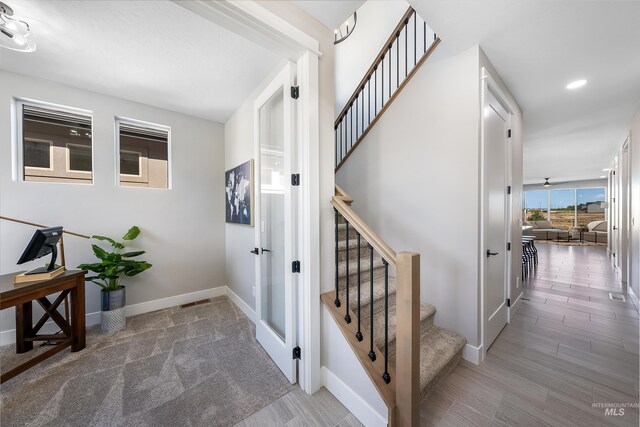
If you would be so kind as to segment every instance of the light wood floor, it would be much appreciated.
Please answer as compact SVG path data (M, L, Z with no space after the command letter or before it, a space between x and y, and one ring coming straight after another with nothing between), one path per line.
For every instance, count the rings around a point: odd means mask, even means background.
M312 396L308 395L298 387L236 425L235 427L294 426L320 426L343 427L362 427L361 423L329 392L324 387Z
M525 284L524 300L512 319L489 349L485 362L479 367L464 361L422 402L421 425L462 426L471 425L580 426L622 425L638 427L638 385L639 343L638 314L631 302L618 302L609 299L609 292L624 292L619 276L611 265L604 247L569 247L538 243L539 264L535 273ZM606 403L631 404L624 409L624 415L605 415L605 408L593 405Z

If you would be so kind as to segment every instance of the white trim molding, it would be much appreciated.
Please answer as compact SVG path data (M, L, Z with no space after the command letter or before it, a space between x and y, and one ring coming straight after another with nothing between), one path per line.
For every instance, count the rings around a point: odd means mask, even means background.
M226 294L237 307L255 324L256 322L256 314L254 309L253 309L243 300L234 292L227 286L225 286L226 290Z
M476 347L469 344L466 344L462 351L462 358L478 366L483 360L483 346Z
M254 1L233 1L229 0L207 1L199 0L186 2L178 0L173 0L176 4L189 10L282 56L292 61L296 61L304 52L309 51L320 57L319 42L304 32Z
M639 300L637 295L636 295L630 285L627 288L629 298L632 302L637 312L640 312L639 307Z
M336 397L363 425L372 427L376 426L383 427L387 427L387 419L377 412L360 396L325 366L321 366L321 371L322 383L328 391Z

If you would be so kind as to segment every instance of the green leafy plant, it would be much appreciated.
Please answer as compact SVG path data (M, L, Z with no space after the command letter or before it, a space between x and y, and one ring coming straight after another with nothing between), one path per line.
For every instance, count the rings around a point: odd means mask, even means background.
M114 248L111 252L104 249L96 244L92 244L92 248L95 255L101 262L96 263L79 265L78 268L89 271L96 274L85 279L96 284L106 291L118 290L120 287L120 281L123 276L135 276L153 266L145 261L139 261L131 259L143 255L146 251L134 251L122 253L125 248L126 241L134 240L140 233L140 229L136 226L132 226L123 237L124 242L119 242L108 237L95 235L91 238L102 241L107 242Z
M529 210L529 214L527 219L533 221L538 221L545 220L547 219L545 214L543 214L541 210L535 209Z

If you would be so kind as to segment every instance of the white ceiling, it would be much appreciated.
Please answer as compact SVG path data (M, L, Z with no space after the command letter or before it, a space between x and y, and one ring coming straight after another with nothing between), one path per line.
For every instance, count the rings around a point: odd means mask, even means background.
M47 79L98 92L218 122L225 122L278 62L279 57L267 50L169 1L60 1L6 0L17 15L29 22L37 44L35 53L24 53L0 49L0 69Z
M336 29L363 4L366 0L294 0L295 4L330 29Z
M458 52L479 44L518 101L525 113L524 183L537 183L550 176L552 182L596 178L604 173L630 126L631 120L640 98L640 1L518 0L409 0L418 12L438 34L449 49ZM582 78L589 80L585 87L572 91L565 89L567 83Z

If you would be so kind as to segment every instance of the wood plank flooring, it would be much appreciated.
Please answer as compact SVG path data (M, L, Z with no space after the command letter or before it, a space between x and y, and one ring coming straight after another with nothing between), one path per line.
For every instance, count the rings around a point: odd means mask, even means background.
M585 246L562 246L538 243L539 264L533 275L525 281L524 300L489 350L485 361L480 367L464 361L423 400L421 410L421 425L458 426L621 426L638 426L639 326L638 313L632 303L609 300L609 292L625 293L619 275L610 263L605 247ZM614 414L605 415L605 404L619 404Z
M237 427L292 426L321 426L344 427L362 427L361 423L329 392L324 387L312 396L308 395L299 388L296 388L234 426Z

